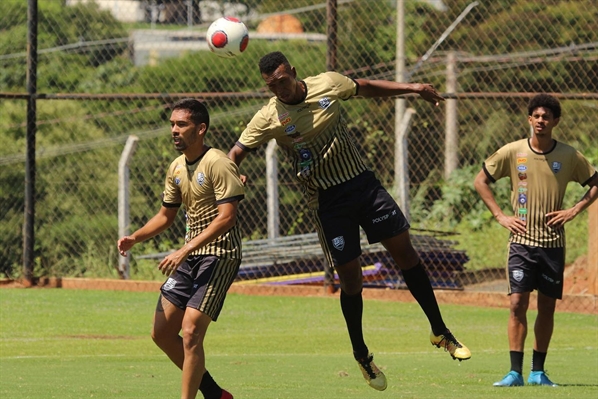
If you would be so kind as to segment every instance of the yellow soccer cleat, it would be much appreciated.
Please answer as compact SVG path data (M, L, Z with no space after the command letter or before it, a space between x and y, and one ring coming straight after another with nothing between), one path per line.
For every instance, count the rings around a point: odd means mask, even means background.
M366 382L373 388L377 390L382 391L387 388L387 381L385 376L383 372L379 370L373 361L373 354L369 354L368 356L364 358L356 359Z
M471 358L471 353L469 349L457 340L451 332L447 329L445 333L437 336L432 332L430 335L431 344L439 348L444 347L445 351L449 352L449 353L453 359L458 359L459 361L466 360Z

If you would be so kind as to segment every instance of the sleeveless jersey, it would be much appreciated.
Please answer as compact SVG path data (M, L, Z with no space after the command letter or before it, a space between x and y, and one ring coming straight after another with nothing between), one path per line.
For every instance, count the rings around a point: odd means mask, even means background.
M168 207L178 207L184 203L186 214L186 232L185 241L188 242L195 237L209 225L218 214L217 204L243 200L244 196L244 187L240 179L237 165L228 158L226 154L217 149L211 148L191 164L187 162L183 154L171 163L166 176L163 197L163 206ZM192 252L191 255L214 255L222 258L241 259L241 234L237 223L233 228L210 243Z
M327 72L307 78L303 81L307 91L305 101L295 105L286 104L274 97L254 116L241 135L237 143L243 150L252 150L274 138L292 163L296 176L313 207L318 189L325 189L351 179L368 169L362 160L354 143L348 132L341 110L341 100L346 100L355 95L358 87L355 81L335 72Z
M504 177L509 177L511 182L511 200L514 214L522 220L526 221L526 234L511 234L510 242L532 246L550 248L565 247L565 234L564 227L552 228L547 225L546 214L553 211L561 210L566 189L568 182L573 181L577 182L584 186L589 182L596 172L582 154L570 146L556 141L553 148L545 153L537 153L532 149L527 138L505 145L487 159L484 164L484 171L490 180L495 181Z

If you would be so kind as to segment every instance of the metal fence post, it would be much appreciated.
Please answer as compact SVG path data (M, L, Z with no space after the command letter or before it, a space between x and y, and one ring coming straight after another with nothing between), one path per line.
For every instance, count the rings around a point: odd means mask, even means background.
M128 164L134 152L136 145L139 140L137 136L132 135L128 137L119 161L118 170L119 181L118 188L118 214L119 238L129 234L130 221L129 204L129 169ZM130 279L130 253L125 257L120 257L118 270L122 279Z
M275 140L270 140L266 149L266 167L267 189L267 221L268 239L274 239L279 237L280 231L279 224L279 203L278 180L278 169L277 144Z

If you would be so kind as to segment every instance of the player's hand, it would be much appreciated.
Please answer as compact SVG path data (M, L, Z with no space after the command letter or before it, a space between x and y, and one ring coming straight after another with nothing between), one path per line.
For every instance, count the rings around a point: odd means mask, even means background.
M497 221L504 227L508 229L511 233L516 234L525 234L526 230L526 222L522 220L515 216L508 216L503 214L497 217Z
M419 94L424 100L433 104L438 107L440 101L444 101L445 100L436 90L431 84L421 84L422 88L419 92Z
M187 251L182 248L166 256L160 263L158 267L162 274L168 276L172 275L177 269L180 264L186 259L188 255Z
M247 180L247 176L245 175L240 174L239 177L240 175L240 179L243 185L246 185Z
M566 223L570 221L575 218L576 214L572 207L569 209L550 212L546 214L547 226L553 228L557 228L561 227Z
M117 245L118 250L121 256L127 256L127 251L131 249L135 244L136 243L136 239L134 237L130 236L124 236L118 240Z

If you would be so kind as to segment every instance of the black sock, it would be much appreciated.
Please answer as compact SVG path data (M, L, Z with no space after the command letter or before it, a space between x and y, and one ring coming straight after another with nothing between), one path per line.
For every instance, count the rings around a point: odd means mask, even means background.
M407 270L401 270L406 284L412 295L417 301L429 320L432 330L435 335L440 335L446 332L447 329L442 318L435 295L428 276L421 263L421 262L412 268Z
M544 365L547 354L547 353L538 352L535 350L533 350L532 365L532 371L544 371Z
M208 371L206 370L202 378L199 388L205 399L220 399L222 394L222 389L214 380Z
M522 374L524 352L512 351L510 351L511 370L514 371L519 372L517 373Z
M368 355L368 349L364 341L362 327L363 300L362 297L361 292L355 295L348 295L341 289L340 300L342 312L345 319L354 354L355 358L362 358Z

